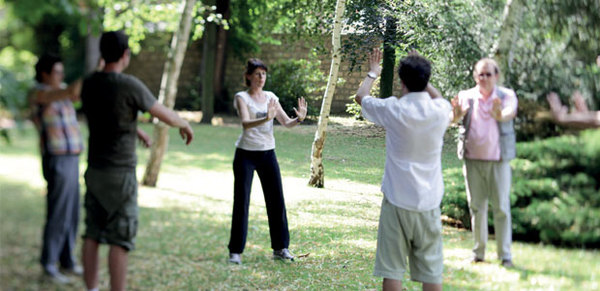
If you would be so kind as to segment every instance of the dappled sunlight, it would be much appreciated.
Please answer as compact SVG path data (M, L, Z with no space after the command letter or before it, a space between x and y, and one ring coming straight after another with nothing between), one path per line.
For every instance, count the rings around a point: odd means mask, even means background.
M0 168L0 176L6 177L13 181L28 184L30 187L35 188L45 187L46 183L43 177L41 166L41 157L27 156L14 156L3 156Z

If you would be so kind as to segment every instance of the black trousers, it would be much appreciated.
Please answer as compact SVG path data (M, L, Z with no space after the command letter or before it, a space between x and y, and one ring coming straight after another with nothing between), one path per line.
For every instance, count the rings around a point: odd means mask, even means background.
M289 246L289 233L280 170L274 150L260 151L249 151L237 148L235 154L233 163L234 179L234 199L231 230L230 241L228 246L230 253L243 253L247 238L250 195L254 171L256 170L262 186L268 218L271 242L271 247L275 250L286 248Z
M46 222L44 227L42 249L40 263L47 272L55 272L57 261L63 267L68 269L75 266L76 260L73 254L75 247L79 216L79 200L80 196L79 187L79 155L43 155L42 160L42 168L44 177L47 182L47 201Z

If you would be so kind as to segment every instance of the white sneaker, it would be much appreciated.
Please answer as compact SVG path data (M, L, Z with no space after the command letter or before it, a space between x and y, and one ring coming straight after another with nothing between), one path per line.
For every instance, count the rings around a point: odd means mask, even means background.
M273 253L273 259L276 260L287 260L294 261L294 259L295 257L291 254L287 248L283 248L285 249L278 250L274 250Z
M229 256L229 262L235 264L240 264L242 263L241 258L241 254L237 253L230 253Z

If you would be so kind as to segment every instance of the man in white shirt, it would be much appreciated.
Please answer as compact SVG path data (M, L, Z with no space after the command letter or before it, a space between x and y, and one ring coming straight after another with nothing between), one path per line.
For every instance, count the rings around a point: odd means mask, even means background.
M365 118L386 128L386 161L381 189L384 195L379 222L377 249L374 275L383 277L383 290L402 290L402 278L408 267L407 258L409 258L411 280L423 283L423 290L442 290L443 255L442 248L440 206L444 190L441 162L441 156L444 134L449 124L452 108L449 102L441 97L439 91L429 84L431 65L429 61L414 53L401 60L398 72L401 82L403 96L400 98L393 96L383 99L368 96L374 81L380 75L382 52L375 48L369 57L370 71L358 90L355 99L362 107L362 113Z

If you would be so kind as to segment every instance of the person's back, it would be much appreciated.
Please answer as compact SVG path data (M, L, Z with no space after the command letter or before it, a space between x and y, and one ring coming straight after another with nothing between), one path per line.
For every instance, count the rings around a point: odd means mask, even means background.
M441 156L444 134L449 122L448 115L449 103L441 98L432 99L427 92L411 92L401 98L392 97L385 99L387 113L379 115L384 116L380 121L376 117L366 116L384 126L386 130L386 162L382 188L390 201L394 204L410 210L428 210L438 206L443 194L443 184L441 164Z
M98 168L111 167L135 167L136 163L135 149L137 133L137 115L139 111L147 111L154 103L155 99L145 86L135 77L121 73L97 72L85 79L82 94L83 110L87 118L90 130L88 162L90 166Z
M451 104L442 98L440 92L428 83L432 66L425 58L412 54L401 60L398 72L401 81L403 96L399 98L393 96L385 99L379 99L368 95L381 70L379 64L382 58L382 52L375 48L369 58L370 71L358 90L355 99L358 104L362 106L362 115L367 119L386 128L386 161L381 190L384 195L380 213L374 275L383 277L383 290L402 290L402 281L404 274L409 268L407 260L410 264L410 275L412 280L422 282L424 290L442 290L443 259L441 233L440 205L444 191L441 167L441 155L444 133L450 121Z

